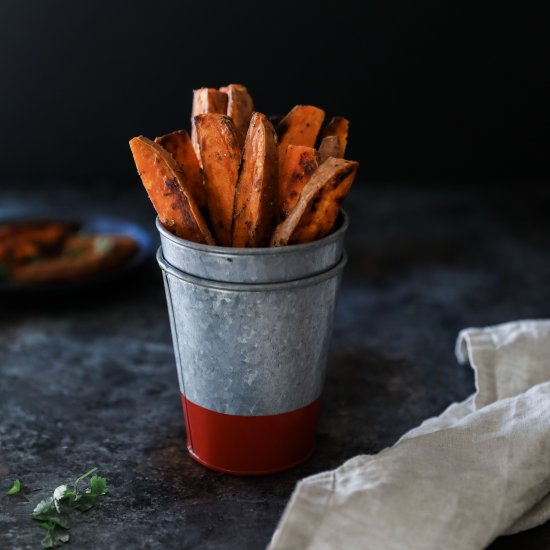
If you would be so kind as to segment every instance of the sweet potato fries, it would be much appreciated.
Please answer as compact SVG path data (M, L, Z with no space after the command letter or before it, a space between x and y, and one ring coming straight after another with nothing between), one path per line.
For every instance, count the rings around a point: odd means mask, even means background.
M170 231L181 238L199 243L243 248L299 244L323 238L334 229L342 201L348 193L357 172L358 163L344 159L348 136L349 120L336 116L322 129L325 113L322 109L308 105L296 105L285 117L269 117L254 110L253 100L246 88L239 84L231 84L217 89L204 87L194 91L192 110L191 136L183 129L156 138L154 142L142 136L131 139L130 145L139 174L162 223Z

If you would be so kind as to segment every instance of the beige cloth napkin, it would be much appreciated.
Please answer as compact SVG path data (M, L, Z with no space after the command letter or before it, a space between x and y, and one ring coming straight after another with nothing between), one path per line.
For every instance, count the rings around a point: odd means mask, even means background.
M476 393L463 402L453 404L438 417L431 418L402 437L394 446L374 455L362 455L351 459L337 469L304 479L297 486L270 544L270 550L318 549L435 550L482 549L500 535L513 533L544 523L550 515L550 320L514 322L486 328L463 330L458 336L456 354L461 363L469 361L475 372Z

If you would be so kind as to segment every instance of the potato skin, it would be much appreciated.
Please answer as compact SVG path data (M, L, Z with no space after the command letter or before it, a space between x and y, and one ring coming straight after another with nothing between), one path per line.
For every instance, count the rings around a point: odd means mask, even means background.
M192 196L201 210L206 207L206 192L200 165L191 141L189 134L184 130L178 130L162 136L155 138L155 142L160 145L173 156L180 169L184 174L190 192Z
M196 155L200 163L200 154L194 121L196 115L208 113L213 113L226 114L228 103L228 96L223 92L214 88L203 87L193 91L193 97L191 121L191 139Z
M323 163L326 160L330 157L341 158L340 151L339 138L336 136L327 136L322 139L318 152L318 156L319 164Z
M228 98L226 113L232 120L241 137L241 146L243 145L250 123L254 110L253 100L246 87L240 84L232 84L220 88L221 92L226 94Z
M311 176L318 166L318 162L316 152L312 147L296 145L289 145L287 149L282 168L282 172L279 176L278 193L278 207L277 218L280 222L285 219L293 209L298 201L303 188L307 183Z
M241 158L241 150L238 133L231 119L227 115L209 114L199 115L194 119L203 169L209 214L211 226L218 243L223 246L231 246L231 234L234 204L234 198Z
M338 137L339 147L338 157L343 158L345 154L347 143L349 127L349 120L340 116L334 116L322 131L321 138L323 139L329 136L334 136Z
M260 113L254 113L252 117L246 138L241 169L235 193L235 199L233 216L232 247L259 247L268 246L275 223L276 195L277 191L277 141L275 129L266 116Z
M333 227L337 217L341 203L350 189L357 171L358 163L353 161L330 157L315 171L303 189L298 203L287 218L276 227L271 240L271 246L280 246L310 242L322 238L328 234Z
M185 181L185 174L181 172L173 156L158 144L142 136L130 139L130 146L138 172L145 188L159 216L160 220L167 229L179 237L199 243L216 244L193 197L190 192Z

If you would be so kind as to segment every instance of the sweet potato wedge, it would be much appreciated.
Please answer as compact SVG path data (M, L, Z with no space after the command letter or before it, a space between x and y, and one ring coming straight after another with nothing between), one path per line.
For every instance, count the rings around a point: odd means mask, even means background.
M214 114L210 113L196 116L194 120L196 129L205 182L208 208L211 226L218 243L223 246L231 246L231 233L235 190L241 158L241 150L238 133L231 119L227 115Z
M232 84L220 88L220 91L226 94L228 98L227 109L226 114L231 117L236 128L242 137L241 146L244 144L245 139L254 110L253 100L246 87L240 84Z
M290 145L298 145L314 147L316 139L324 119L325 115L324 111L314 106L302 105L297 105L281 120L277 126L278 139L279 143L279 174L281 174L287 147Z
M326 136L322 141L319 147L318 156L319 164L323 163L326 160L330 157L340 158L340 151L339 138L336 136Z
M15 222L0 226L0 263L17 263L35 259L41 256L55 254L60 250L69 236L77 231L80 226L76 223L60 221L42 222Z
M285 219L293 209L298 201L303 188L307 183L313 173L317 169L318 163L316 153L312 147L297 145L289 145L287 149L284 161L282 167L282 174L279 175L278 194L278 206L277 219L280 221Z
M112 270L127 261L137 250L137 244L132 238L124 235L106 235L84 236L77 235L69 238L63 250L56 256L43 258L31 263L16 265L9 271L9 281L18 284L38 284L83 279L101 272Z
M358 167L357 162L331 157L319 166L303 189L299 201L288 217L276 227L271 240L271 246L283 246L289 244L305 243L322 238L330 232L336 220L342 200L344 199L352 184Z
M207 113L214 113L225 114L227 110L228 100L228 96L221 91L213 88L203 87L193 91L193 97L191 121L191 139L196 155L200 163L200 155L194 122L195 116Z
M206 192L199 162L187 131L183 130L178 130L162 136L155 138L155 144L156 142L172 155L179 166L180 170L184 173L188 188L191 195L201 210L206 208Z
M331 120L322 131L321 136L323 139L329 136L334 136L338 137L339 143L339 150L338 157L343 158L346 150L349 125L349 120L343 117L335 116Z
M262 247L268 245L275 223L275 212L277 188L277 141L275 129L266 116L260 113L254 113L252 117L246 137L240 174L235 192L235 199L233 216L232 247Z
M171 154L158 144L142 136L133 138L130 142L130 146L139 175L161 221L167 229L182 238L199 243L214 244L214 240L195 201L192 196L185 180L185 174L181 172L178 165Z

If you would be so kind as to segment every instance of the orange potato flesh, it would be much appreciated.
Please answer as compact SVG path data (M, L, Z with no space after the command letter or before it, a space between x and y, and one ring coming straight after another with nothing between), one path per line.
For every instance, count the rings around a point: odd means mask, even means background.
M241 144L243 144L245 139L254 110L253 100L245 86L238 84L231 84L220 89L220 91L226 94L228 98L227 109L226 114L231 117L236 128L239 132L242 138Z
M330 157L340 158L340 151L339 138L336 136L326 136L322 141L319 147L318 154L320 164L322 163Z
M217 241L221 246L231 246L231 234L235 189L238 177L238 171L241 159L241 151L238 133L231 119L227 115L213 114L204 114L194 118L206 187L207 202L211 225Z
M243 160L235 195L232 235L232 247L260 247L268 245L275 223L276 196L277 190L277 142L275 130L264 114L254 112L247 134L243 154Z
M192 144L188 133L184 130L178 130L154 139L160 145L173 156L180 169L184 174L190 192L200 209L206 208L206 192L201 171L199 162Z
M352 185L358 166L357 162L331 157L319 166L303 189L299 201L288 217L276 227L271 240L271 246L280 246L310 242L325 236L330 232L333 227L337 217L341 203Z
M287 149L282 169L282 174L279 175L278 196L278 211L277 216L279 220L285 219L293 209L298 201L302 190L309 180L314 171L317 169L318 164L315 150L311 147L296 145L289 145Z
M339 150L338 157L343 158L346 150L349 126L349 120L343 117L335 116L331 120L323 130L320 136L324 139L328 136L334 136L338 137L339 143Z
M185 179L185 175L179 169L178 165L171 154L158 144L142 136L133 138L130 142L130 146L138 172L145 188L159 216L160 220L167 229L181 238L200 243L216 244L190 192Z
M277 128L279 147L279 172L280 174L288 145L298 145L314 147L316 139L324 119L325 115L324 111L314 106L302 105L297 105L278 123Z
M196 155L200 163L200 154L194 121L196 115L208 113L214 113L225 114L227 110L228 100L228 96L221 91L213 88L203 87L193 91L193 97L191 121L191 139Z

